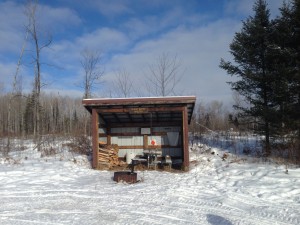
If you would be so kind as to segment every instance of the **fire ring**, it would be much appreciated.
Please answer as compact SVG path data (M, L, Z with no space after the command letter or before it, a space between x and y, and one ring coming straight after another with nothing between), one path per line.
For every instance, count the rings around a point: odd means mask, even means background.
M118 172L114 172L114 175L113 180L117 182L124 182L132 184L132 183L136 183L137 181L137 173L133 172L124 171L120 171Z

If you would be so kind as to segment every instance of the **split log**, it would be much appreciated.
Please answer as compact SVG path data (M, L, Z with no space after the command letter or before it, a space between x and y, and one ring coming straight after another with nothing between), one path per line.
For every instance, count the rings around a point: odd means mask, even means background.
M118 159L118 152L119 150L118 145L110 145L104 144L101 142L99 142L99 146L98 159L99 163L108 163L108 164L110 168L114 166L119 166L120 164L119 160Z

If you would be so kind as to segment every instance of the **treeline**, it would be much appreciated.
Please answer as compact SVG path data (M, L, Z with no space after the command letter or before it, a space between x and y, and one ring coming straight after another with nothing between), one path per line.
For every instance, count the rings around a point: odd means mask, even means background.
M231 121L240 124L250 124L255 132L264 136L265 140L264 150L266 155L271 155L276 146L286 144L287 148L292 148L295 150L294 154L300 156L300 76L299 72L300 62L300 0L292 0L290 4L284 3L280 9L280 15L274 19L270 19L270 13L267 3L262 0L257 0L253 6L254 15L249 17L243 23L241 31L236 33L230 47L230 52L234 58L232 62L221 60L220 67L227 71L229 75L234 76L236 81L230 82L231 88L239 94L241 98L234 106L236 110L236 114L231 116Z
M232 126L228 120L230 113L226 106L225 107L221 101L213 100L215 101L207 102L201 101L196 104L194 111L189 129L190 132L194 135L201 136L201 134L215 132L224 131L228 131Z
M74 98L67 96L63 96L43 93L40 98L38 108L41 116L40 123L40 135L51 134L65 135L90 134L90 115L86 109L82 106L82 98ZM8 136L15 137L35 137L35 125L36 117L34 109L35 99L32 94L22 95L13 95L10 93L2 93L0 96L0 136L4 137ZM229 119L232 114L224 104L220 101L215 101L207 102L201 101L196 104L190 128L192 132L204 133L210 130L217 131L226 131L233 127ZM9 107L11 107L10 118L9 115Z
M43 93L40 98L38 107L40 115L40 133L37 135L46 135L50 134L57 135L67 135L72 136L90 134L90 115L86 109L82 106L82 98L74 98L67 96L63 96ZM13 95L9 92L4 94L0 94L0 137L36 137L35 130L36 117L34 104L36 104L33 94L23 95ZM229 120L231 114L227 107L220 101L215 101L207 102L201 101L196 104L192 120L190 127L190 131L194 133L201 134L211 131L228 131L229 129L234 127ZM9 107L11 107L10 117L9 115Z
M73 98L66 96L62 96L47 94L42 94L38 103L38 108L40 116L39 126L39 135L50 134L63 134L65 135L89 134L90 130L90 114L82 107L82 98ZM32 94L26 95L13 95L10 93L0 95L0 135L3 137L28 137L35 136L36 130L35 126L36 120L36 114L34 105L37 104L33 95Z
M58 135L71 135L86 134L90 135L90 115L87 110L83 107L81 98L74 98L67 96L62 96L50 94L42 94L40 100L38 108L41 116L40 127L41 135L51 134ZM14 137L34 137L35 131L34 125L36 116L33 105L35 104L32 94L22 96L18 95L13 96L10 92L5 94L0 95L0 136L5 137L9 136ZM191 131L195 133L205 133L210 131L226 131L234 127L229 120L231 114L227 107L220 101L215 101L207 102L201 101L196 104L190 128ZM11 114L8 118L9 103L10 101Z

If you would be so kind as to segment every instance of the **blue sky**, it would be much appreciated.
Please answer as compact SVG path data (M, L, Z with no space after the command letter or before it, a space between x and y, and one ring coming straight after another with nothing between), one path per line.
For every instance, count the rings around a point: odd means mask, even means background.
M111 84L115 78L116 70L125 69L136 86L143 90L142 83L149 72L149 65L155 63L157 57L163 53L178 57L181 61L183 76L177 88L179 95L196 95L198 99L207 102L214 100L222 101L226 104L231 104L232 93L226 81L233 79L218 67L221 58L232 59L229 53L229 46L236 32L240 31L243 21L252 14L253 0L92 0L39 0L38 23L41 33L41 43L51 34L53 44L42 52L41 59L45 64L42 65L42 82L46 85L42 88L47 92L51 92L55 94L75 96L81 97L83 92L78 86L82 79L83 71L80 61L80 53L85 49L93 49L101 52L103 66L105 70L104 83L93 93L99 97L108 97L114 90ZM21 49L24 42L26 18L23 13L25 1L17 0L0 1L0 82L7 92L11 89L12 77L15 71ZM33 67L31 63L31 44L28 40L20 72L23 78L23 89L26 93L32 89L33 75ZM278 15L278 9L282 4L282 0L267 0L272 17Z

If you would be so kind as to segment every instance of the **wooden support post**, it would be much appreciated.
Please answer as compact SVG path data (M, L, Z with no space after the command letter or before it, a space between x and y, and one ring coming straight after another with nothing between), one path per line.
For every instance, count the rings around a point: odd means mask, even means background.
M109 125L108 124L106 130L107 130L106 134L107 132L107 144L110 145L111 145L111 129Z
M91 123L92 131L92 143L93 155L93 159L92 164L93 168L97 168L98 166L98 162L99 144L99 136L98 132L99 126L98 121L99 121L98 117L98 113L97 113L96 109L92 109L92 125Z
M183 140L183 169L184 171L188 171L189 169L189 157L188 140L188 116L187 107L184 107L182 113L182 120L183 134L182 132Z
M144 135L143 138L143 148L144 150L148 149L148 135Z

